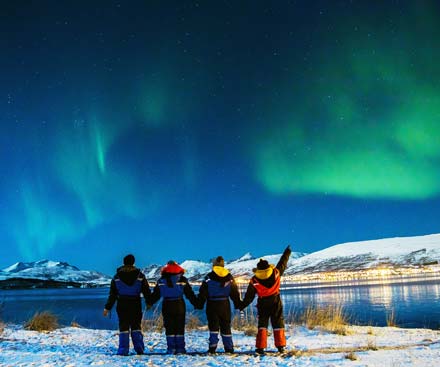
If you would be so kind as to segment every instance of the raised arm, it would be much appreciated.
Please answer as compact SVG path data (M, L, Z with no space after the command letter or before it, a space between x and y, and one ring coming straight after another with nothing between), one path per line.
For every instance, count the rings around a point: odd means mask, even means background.
M281 276L283 274L287 267L288 260L290 256L291 252L290 245L288 245L285 249L276 267L279 271Z

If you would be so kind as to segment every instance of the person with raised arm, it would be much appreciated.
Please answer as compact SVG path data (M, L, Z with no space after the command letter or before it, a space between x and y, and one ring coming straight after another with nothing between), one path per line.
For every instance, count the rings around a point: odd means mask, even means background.
M258 317L258 330L256 340L256 354L264 354L267 346L267 329L270 318L273 330L275 345L279 352L284 352L286 344L284 325L283 306L280 294L281 277L286 269L291 252L290 246L287 246L276 266L269 264L267 260L261 258L257 264L257 267L253 269L254 275L251 279L247 288L240 310L246 308L254 299L256 294L258 297L257 303Z

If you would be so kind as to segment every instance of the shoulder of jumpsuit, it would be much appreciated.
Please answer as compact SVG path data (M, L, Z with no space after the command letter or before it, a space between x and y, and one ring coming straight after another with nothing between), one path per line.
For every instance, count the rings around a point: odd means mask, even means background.
M212 273L214 274L211 276L211 280L216 281L222 283L227 283L234 280L231 274L228 270L224 269L227 270L222 274L226 274L223 276L214 271Z
M162 284L167 281L168 278L174 274L165 273L162 273L160 278L156 281L157 285Z

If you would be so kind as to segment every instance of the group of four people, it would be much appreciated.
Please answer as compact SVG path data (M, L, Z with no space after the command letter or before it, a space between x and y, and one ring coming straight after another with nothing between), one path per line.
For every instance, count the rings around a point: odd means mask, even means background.
M186 352L184 335L186 306L183 297L184 295L196 309L203 309L205 304L209 331L209 353L216 353L220 332L225 352L233 354L234 348L231 329L231 308L229 298L233 303L235 308L241 311L253 302L257 294L258 328L256 340L256 353L263 354L267 344L267 329L270 318L273 330L275 345L280 352L284 351L286 344L282 302L280 296L280 282L291 252L290 245L286 247L276 266L263 259L259 261L242 300L237 286L232 275L224 266L224 259L220 255L214 260L212 270L204 279L196 296L184 274L185 270L174 261L170 261L161 269L161 276L152 292L144 274L135 265L135 258L131 254L124 257L123 266L119 267L111 282L109 297L105 305L103 313L106 317L116 302L119 321L119 342L118 355L128 355L130 332L134 348L137 354L143 354L145 350L141 328L142 312L141 293L144 297L148 309L162 297L162 311L167 343L167 353L178 354Z

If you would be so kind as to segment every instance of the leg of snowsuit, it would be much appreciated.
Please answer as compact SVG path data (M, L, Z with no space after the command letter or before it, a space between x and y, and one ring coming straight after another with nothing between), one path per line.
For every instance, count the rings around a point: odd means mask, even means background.
M142 354L144 353L145 345L144 347L143 335L141 331L142 330L132 330L131 332L131 336L134 348L137 354Z
M220 328L222 340L224 346L225 352L234 352L234 347L232 338L231 323L231 315L229 299L225 301L221 301L222 305L221 306L221 312L219 313L220 319Z
M271 315L271 322L274 333L274 340L276 348L286 346L286 340L285 335L284 324L283 309L282 302L279 296L278 296L274 305Z
M170 354L174 354L176 351L176 344L175 339L176 335L175 334L174 319L173 315L168 312L163 311L163 318L165 330L167 345L167 353Z
M119 323L119 345L117 353L119 355L123 355L127 356L129 353L129 332L130 322L128 305L123 302L124 301L119 301L117 305L117 311Z
M180 300L166 301L166 299L163 303L162 310L167 339L167 353L185 353L185 342L184 338L185 318L185 312L186 310L184 300Z
M120 337L119 338L120 343L119 345L118 354L124 355L128 355L129 351L129 333L131 329L132 340L135 349L138 354L142 354L144 351L143 337L141 331L142 308L140 299L119 299L117 306L117 311L119 322Z
M176 315L176 337L175 341L176 345L176 353L186 353L185 344L185 338L184 334L185 330L185 313L180 313Z
M258 316L258 330L256 340L256 348L259 349L265 349L267 346L267 327L268 329L269 316L259 311Z
M119 345L117 353L119 355L128 356L129 352L129 332L127 331L121 331L119 334Z
M211 353L215 351L218 345L219 340L219 336L218 335L220 326L218 314L217 314L215 305L212 301L208 301L206 312L208 323L209 333L210 331L209 340L209 350Z
M261 350L267 348L267 331L269 320L271 313L272 300L268 299L259 300L257 305L258 313L258 331L256 339L256 348Z
M132 313L130 323L131 336L134 348L137 354L144 354L144 343L141 329L142 311L141 304L140 302L134 306L136 311Z

